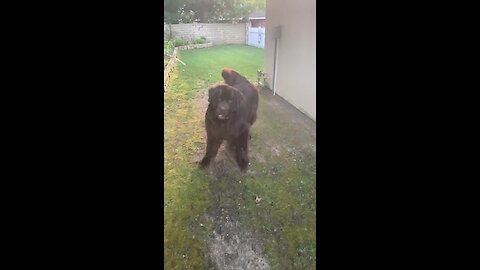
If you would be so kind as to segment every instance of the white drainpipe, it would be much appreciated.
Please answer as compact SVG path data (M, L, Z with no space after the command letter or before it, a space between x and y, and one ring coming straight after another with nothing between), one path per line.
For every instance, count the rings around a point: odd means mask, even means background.
M281 34L281 26L279 25L275 27L274 27L272 31L273 38L275 39L274 50L274 63L273 82L273 95L277 94L276 93L276 83L277 73L277 69L278 47L279 41Z
M275 41L274 58L274 64L273 81L273 95L277 94L276 93L276 89L277 71L277 66L278 48L278 40L276 37Z

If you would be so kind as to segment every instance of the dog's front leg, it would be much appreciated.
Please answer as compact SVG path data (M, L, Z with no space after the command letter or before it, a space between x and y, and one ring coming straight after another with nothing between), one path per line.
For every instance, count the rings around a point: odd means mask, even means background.
M215 139L210 136L207 138L207 142L206 153L202 160L199 162L199 166L202 168L204 168L208 166L213 158L217 155L218 150L221 144L221 141L217 139Z

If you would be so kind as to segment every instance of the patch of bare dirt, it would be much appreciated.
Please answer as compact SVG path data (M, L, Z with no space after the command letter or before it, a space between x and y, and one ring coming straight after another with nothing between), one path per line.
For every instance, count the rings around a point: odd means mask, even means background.
M208 244L210 258L214 263L218 269L226 269L237 270L244 269L248 270L261 269L269 269L269 265L265 259L259 255L259 248L254 239L243 232L238 222L234 222L226 221L213 232L213 237Z
M280 146L276 145L272 145L271 150L272 150L272 154L273 154L278 157L279 156L281 155L282 151Z
M197 94L196 101L197 108L202 115L205 114L206 110L208 106L208 89L200 89Z
M241 220L239 213L240 208L245 205L245 198L254 199L246 194L245 181L246 175L240 172L231 154L222 146L215 160L208 169L210 182L210 197L213 201L211 208L208 211L208 217L213 227L212 237L207 242L209 257L218 269L229 269L233 270L248 269L269 269L269 265L265 258L262 257L261 246L254 234L246 230L244 224L245 220Z
M252 152L250 155L250 159L252 164L253 162L257 163L264 163L266 162L265 158L261 153L257 152Z

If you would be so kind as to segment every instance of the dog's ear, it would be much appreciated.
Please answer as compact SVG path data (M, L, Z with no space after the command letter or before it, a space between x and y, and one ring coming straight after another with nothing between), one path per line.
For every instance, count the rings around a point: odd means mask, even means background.
M244 97L243 93L236 88L228 85L225 85L225 89L226 87L232 94L232 102L230 106L232 111L237 111L241 105L244 101L245 98Z
M220 86L217 85L209 88L209 97L208 101L211 102L218 99L218 97L220 94L221 89Z

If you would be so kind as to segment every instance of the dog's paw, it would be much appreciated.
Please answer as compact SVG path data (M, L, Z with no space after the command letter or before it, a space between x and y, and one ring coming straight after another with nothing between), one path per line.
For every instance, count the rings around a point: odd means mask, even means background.
M248 165L244 165L246 166L240 166L240 170L242 173L246 173L248 169Z
M197 162L198 166L202 169L206 168L209 164L211 162L207 159L205 158L204 157L201 161Z
M240 170L240 171L245 173L248 169L249 165L249 162L247 161L242 161L238 163Z

